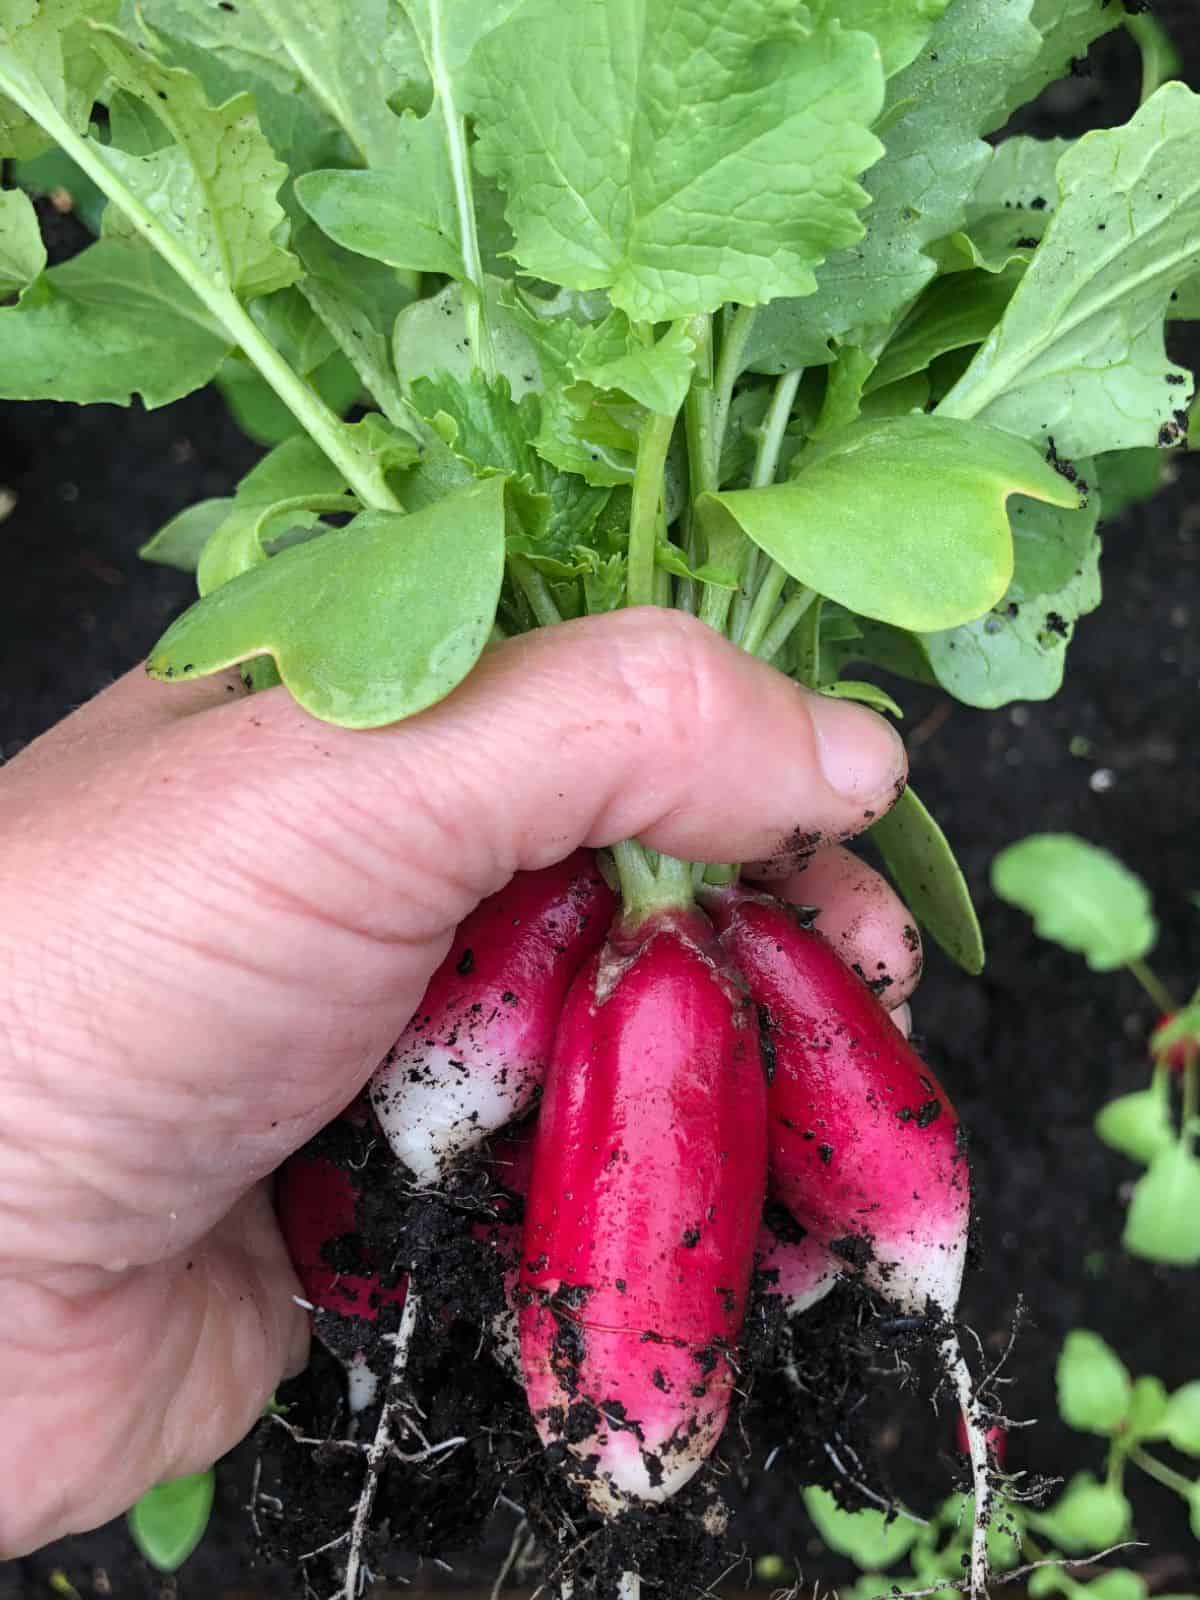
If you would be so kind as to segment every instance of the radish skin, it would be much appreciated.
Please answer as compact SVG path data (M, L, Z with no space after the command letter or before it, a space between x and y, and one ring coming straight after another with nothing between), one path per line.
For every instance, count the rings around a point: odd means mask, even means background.
M951 1318L957 1303L965 1257L969 1207L969 1175L959 1141L957 1116L943 1090L864 982L848 968L822 935L803 925L791 909L769 896L730 887L704 896L730 957L744 975L764 1019L776 1065L769 1095L770 1189L812 1236L906 1314Z
M530 1408L544 1443L566 1447L583 1490L598 1509L611 1514L635 1502L662 1502L693 1478L715 1445L726 1420L765 1184L766 1088L755 1016L702 915L691 909L658 911L636 928L620 927L573 984L564 1009L536 1132L518 1299L521 1360Z
M282 1233L307 1302L313 1307L313 1333L347 1369L349 1410L355 1415L375 1402L378 1384L369 1360L376 1342L372 1332L383 1306L404 1306L408 1282L386 1287L375 1263L360 1251L358 1270L341 1267L336 1262L354 1249L350 1241L358 1234L357 1213L359 1190L354 1174L325 1156L302 1150L285 1162L276 1179L276 1207ZM357 1104L345 1119L358 1122L364 1110Z
M767 1292L780 1297L789 1316L802 1314L824 1299L842 1275L841 1264L813 1235L806 1233L798 1239L787 1229L779 1231L765 1216L758 1233L755 1253L757 1270L767 1279Z
M531 1106L543 1079L561 1006L570 982L589 955L600 946L617 903L589 851L577 851L563 861L541 871L519 874L502 890L482 903L458 928L448 954L430 981L417 1011L371 1081L371 1102L381 1127L396 1155L426 1188L444 1181L456 1160Z

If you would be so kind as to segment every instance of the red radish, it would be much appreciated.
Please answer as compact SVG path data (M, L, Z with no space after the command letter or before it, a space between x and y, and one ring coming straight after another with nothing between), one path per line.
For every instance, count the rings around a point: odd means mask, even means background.
M727 952L744 975L763 1014L775 1062L769 1101L771 1191L810 1233L907 1314L951 1316L957 1302L965 1255L970 1185L954 1109L926 1065L897 1030L879 1001L818 932L804 926L792 910L770 896L729 887L705 896Z
M373 1403L378 1383L371 1369L372 1329L383 1306L405 1304L406 1282L385 1287L382 1274L358 1238L357 1205L360 1191L352 1171L323 1155L304 1148L289 1159L276 1177L276 1203L280 1226L305 1297L313 1309L314 1334L347 1367L350 1411L355 1414ZM364 1108L344 1113L345 1120L359 1122Z
M636 925L620 924L572 985L564 1008L536 1132L519 1292L521 1359L531 1411L545 1443L563 1445L579 1462L578 1478L596 1507L612 1513L635 1501L663 1501L690 1480L716 1444L727 1415L765 1182L766 1089L755 1013L725 961L705 917L691 908L659 910Z
M972 1538L971 1587L976 1594L986 1593L989 1490L987 1444L970 1377L951 1324L961 1285L969 1218L969 1177L955 1112L943 1090L867 986L792 908L764 893L728 886L702 894L726 950L744 976L764 1022L773 1069L769 1105L771 1191L808 1231L905 1313L930 1319L940 1332L940 1355L966 1418L977 1512Z
M755 1253L757 1269L767 1278L768 1292L782 1297L788 1315L798 1315L811 1308L828 1294L842 1274L842 1263L821 1243L792 1220L772 1217L772 1207L768 1206L759 1230Z
M418 1010L372 1080L371 1097L378 1120L394 1151L425 1187L441 1181L456 1158L523 1113L535 1099L548 1061L558 1017L568 985L585 960L600 946L617 903L589 851L577 851L560 863L537 872L518 874L506 888L484 902L459 926L448 955L430 981Z

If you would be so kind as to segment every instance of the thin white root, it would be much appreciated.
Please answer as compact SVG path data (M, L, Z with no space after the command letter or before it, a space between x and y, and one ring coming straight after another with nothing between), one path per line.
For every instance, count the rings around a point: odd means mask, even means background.
M360 1586L364 1578L363 1553L369 1521L382 1471L392 1446L393 1400L406 1372L420 1301L410 1279L399 1328L394 1336L394 1355L385 1390L382 1409L374 1440L366 1456L366 1474L350 1532L350 1544L342 1593L344 1600L358 1600Z
M942 1343L941 1356L944 1369L952 1385L961 1410L968 1447L974 1494L974 1506L969 1577L970 1592L974 1600L987 1600L989 1575L987 1537L992 1515L991 1477L986 1430L979 1422L975 1386L956 1336L951 1335Z

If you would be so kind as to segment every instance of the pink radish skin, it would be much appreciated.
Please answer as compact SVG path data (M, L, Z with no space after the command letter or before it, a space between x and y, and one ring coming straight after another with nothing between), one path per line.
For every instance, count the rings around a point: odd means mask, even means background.
M543 1078L566 989L586 959L600 946L617 903L589 851L577 851L560 863L537 872L518 874L503 890L486 900L459 926L448 955L430 981L418 1010L372 1080L370 1100L393 1151L425 1188L444 1180L456 1159L521 1114L532 1104Z
M356 1234L358 1190L352 1173L325 1156L300 1151L286 1162L276 1180L276 1204L281 1230L306 1299L313 1307L313 1332L342 1363L348 1374L350 1411L357 1412L372 1404L377 1383L370 1367L371 1329L384 1305L403 1306L406 1296L405 1283L386 1288L369 1258L363 1258L363 1271L339 1271L329 1258L339 1240Z
M767 1276L767 1292L782 1298L789 1316L802 1314L825 1298L845 1271L843 1265L810 1233L797 1240L777 1233L764 1218L759 1230L755 1253L757 1270Z
M877 999L820 934L803 926L791 909L767 895L729 887L704 896L730 958L746 978L766 1024L776 1063L769 1098L771 1191L818 1242L832 1249L872 1287L910 1315L952 1317L961 1285L969 1212L969 1176L958 1140L958 1116L930 1071L903 1038Z
M610 1514L636 1501L663 1502L692 1478L716 1444L727 1416L735 1374L733 1358L741 1327L766 1181L766 1090L756 1017L701 913L661 911L632 930L620 926L573 983L564 1008L536 1132L518 1297L521 1360L530 1407L544 1443L563 1446L578 1461L577 1478L596 1508Z

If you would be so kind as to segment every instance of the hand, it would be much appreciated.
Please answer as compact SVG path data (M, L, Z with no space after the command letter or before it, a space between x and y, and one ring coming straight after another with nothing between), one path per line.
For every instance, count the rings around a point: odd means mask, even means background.
M0 777L0 1555L12 1556L119 1514L153 1483L207 1466L251 1428L280 1377L304 1367L309 1331L271 1207L269 1174L355 1095L408 1019L462 916L518 872L630 836L685 859L757 861L773 877L793 873L816 836L824 846L785 892L810 904L853 959L887 966L890 1005L904 1000L920 970L903 909L873 872L828 842L857 833L900 792L906 763L898 737L870 711L807 694L681 614L634 610L502 643L445 703L399 726L364 734L314 723L280 689L247 699L233 677L167 689L132 673L21 754Z

